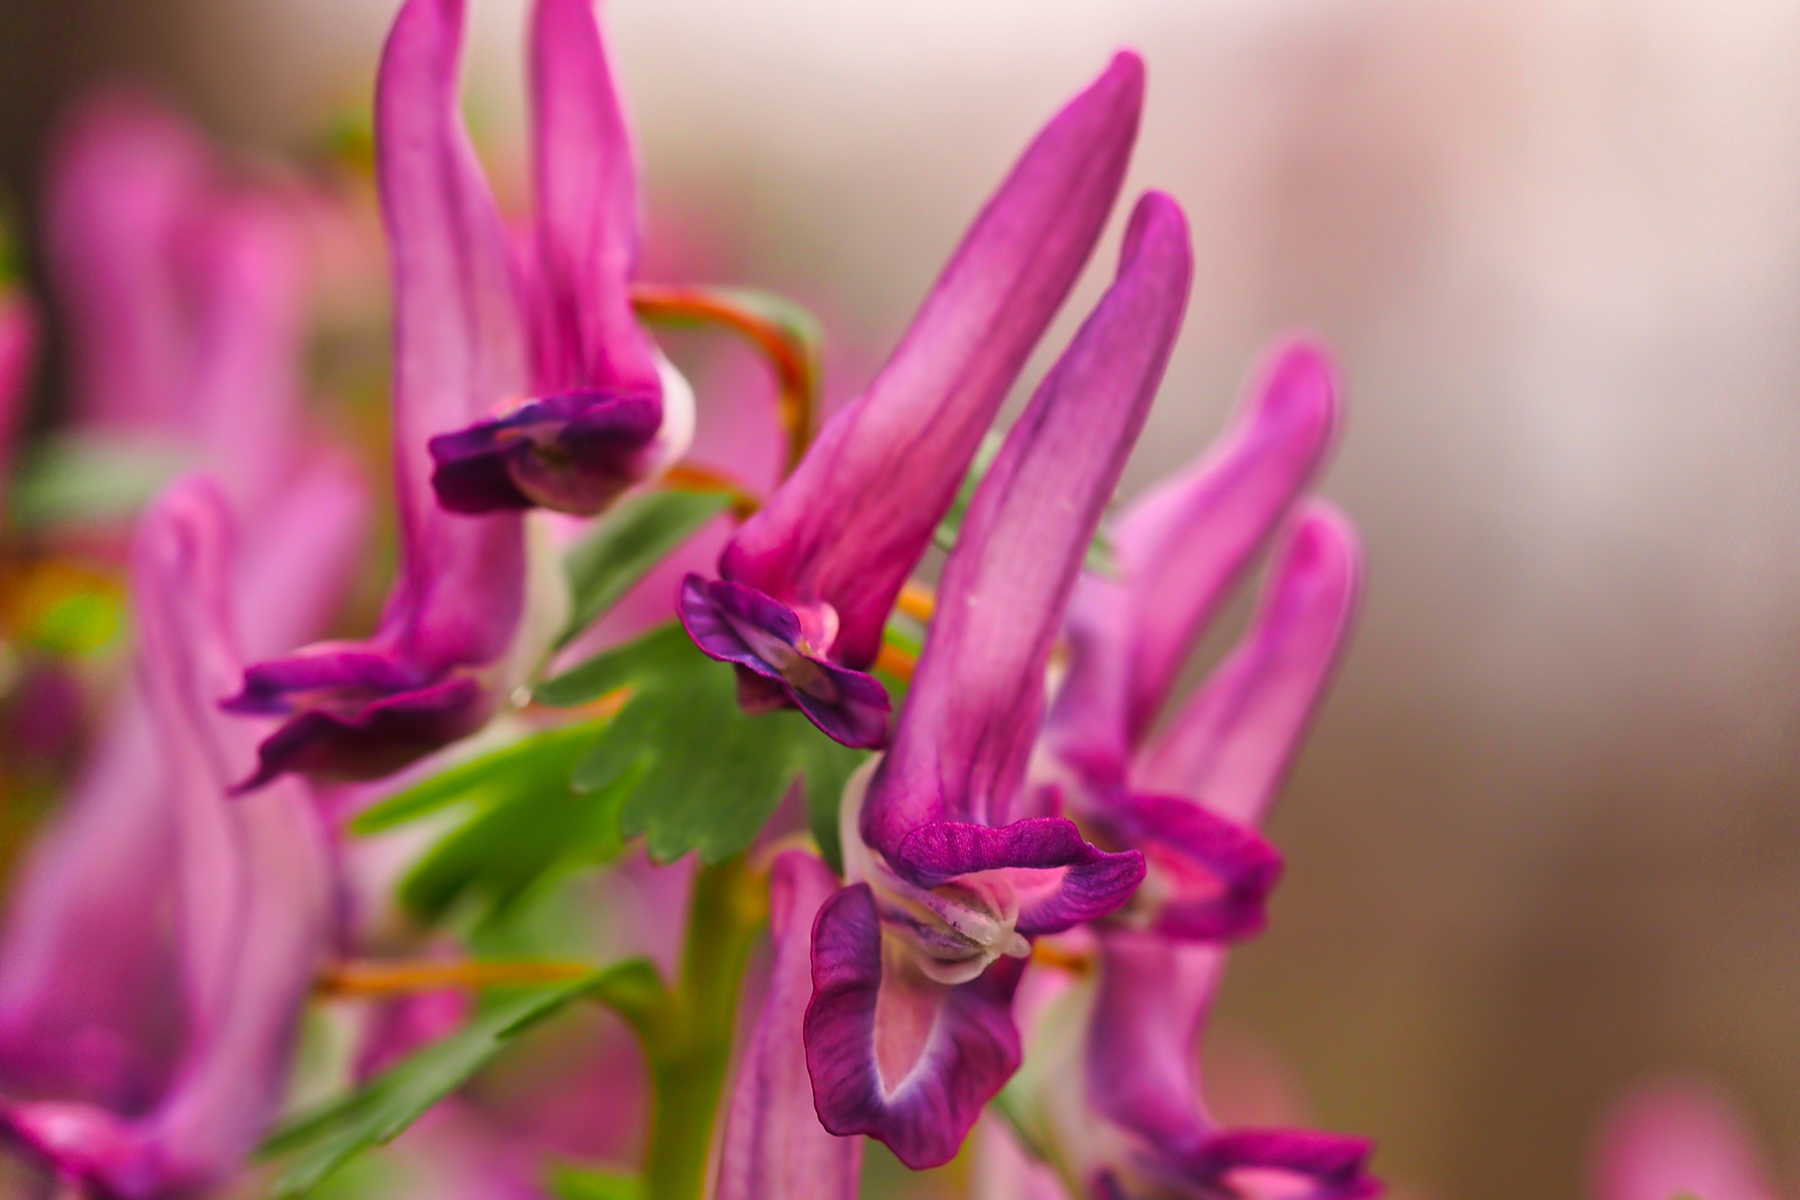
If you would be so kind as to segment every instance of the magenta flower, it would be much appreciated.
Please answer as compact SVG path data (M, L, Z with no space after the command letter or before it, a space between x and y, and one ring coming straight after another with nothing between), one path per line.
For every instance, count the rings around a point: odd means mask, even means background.
M877 657L886 620L906 579L922 556L1009 388L1087 260L1117 196L1136 134L1144 89L1142 60L1122 52L1094 85L1072 101L1036 138L971 227L893 355L862 396L832 418L791 476L733 538L719 558L719 581L688 576L678 602L683 624L705 654L736 666L745 709L797 706L828 735L850 746L879 747L885 743L890 703L883 687L865 673Z
M1731 1101L1708 1086L1682 1079L1637 1089L1614 1108L1603 1129L1593 1166L1593 1178L1589 1191L1594 1200L1668 1200L1682 1196L1702 1197L1706 1200L1774 1200L1778 1196L1763 1156L1749 1133L1744 1115Z
M529 377L526 313L507 236L459 117L458 77L464 14L461 0L409 0L398 15L385 49L378 84L376 121L379 179L392 253L395 288L394 467L401 531L401 575L373 638L360 643L323 643L249 668L228 709L239 714L284 717L284 724L262 745L258 769L239 789L253 789L289 770L353 780L379 778L483 726L499 698L509 694L558 623L558 614L528 613L527 550L522 516L508 511L475 518L444 512L434 494L427 440L479 418L498 398L520 393ZM539 12L538 31L545 37L550 11L568 7L564 0L546 0Z
M1185 220L1172 199L1150 192L1139 202L1127 232L1117 278L1017 422L971 505L961 538L946 567L936 616L890 752L849 786L842 819L848 887L827 901L814 928L814 994L805 1022L807 1055L819 1117L828 1131L876 1136L912 1167L934 1165L952 1158L978 1113L1019 1064L1019 1043L1009 1006L1033 937L1066 929L1119 908L1143 878L1143 858L1138 852L1106 853L1086 842L1068 819L1036 813L1042 802L1026 795L1026 768L1045 708L1045 671L1081 562L1154 396L1185 306L1192 263Z
M26 414L39 336L39 323L35 307L22 292L0 279L0 479L5 479L10 472L15 439Z
M41 1061L61 1052L76 1091L59 1094L41 1074L27 1083L36 1096L27 1100L11 1087L0 1120L68 1184L131 1200L191 1195L229 1178L264 1132L283 1096L303 1006L327 948L332 924L331 862L325 831L303 784L290 780L244 802L228 800L227 786L251 755L255 727L217 713L216 698L230 686L240 663L231 629L233 565L224 500L209 484L177 484L146 514L134 543L133 580L140 618L140 682L153 727L145 732L152 775L121 780L133 802L91 796L89 801L136 817L132 827L149 835L134 849L160 884L139 895L135 874L121 879L109 917L79 906L17 909L18 921L35 925L38 943L65 938L67 977L54 981L77 1006L102 986L126 989L108 1001L115 1012L156 1000L157 971L141 976L151 946L172 951L179 1050L157 1078L155 1094L131 1094L120 1104L80 1094L96 1043L64 1013L29 1048ZM87 871L90 900L116 881L94 873L124 855L116 844L76 845L52 841L53 863L66 872ZM154 936L158 900L173 905L175 946ZM124 932L151 934L121 962L106 959ZM47 878L41 871L27 882L27 896ZM108 933L104 941L80 940L97 927ZM62 897L84 885L68 880Z
M1344 1200L1380 1190L1365 1168L1372 1147L1363 1140L1305 1131L1223 1129L1207 1111L1194 1053L1226 957L1222 943L1260 929L1263 903L1279 874L1280 859L1255 831L1287 770L1348 632L1358 591L1360 551L1348 522L1322 504L1308 503L1277 549L1269 589L1248 634L1158 740L1148 738L1179 668L1203 627L1310 479L1330 444L1337 408L1329 369L1319 351L1302 344L1287 348L1221 445L1193 468L1141 498L1116 529L1120 579L1084 579L1068 623L1075 658L1046 730L1072 810L1102 845L1143 850L1149 874L1130 906L1098 926L1098 980L1076 989L1060 1014L1044 1017L1029 1073L1009 1094L1016 1122L1073 1189L1108 1197L1219 1194L1257 1173L1284 1176L1305 1195Z
M660 355L633 313L629 286L639 251L639 197L634 155L593 10L593 0L536 0L530 28L533 175L538 205L522 275L532 355L529 399L516 390L486 397L495 414L429 439L437 498L452 513L484 513L537 506L580 514L600 512L626 489L658 473L683 453L693 433L694 401L688 387ZM441 20L461 26L461 4L440 2Z
M1298 743L1345 633L1354 597L1354 540L1346 524L1319 507L1312 510L1286 551L1258 631L1155 743L1148 738L1183 661L1204 628L1331 448L1338 407L1328 365L1318 350L1301 342L1285 349L1233 427L1204 459L1138 500L1113 533L1121 578L1085 577L1072 604L1068 632L1075 656L1047 725L1047 743L1066 770L1070 808L1104 841L1145 850L1152 882L1138 898L1145 920L1171 936L1208 939L1241 937L1261 929L1265 899L1280 876L1281 858L1254 830Z
M306 274L300 218L289 199L264 186L233 179L192 129L146 100L127 94L107 94L87 102L58 138L46 197L50 276L71 330L76 426L94 436L132 442L177 455L217 476L246 515L287 486L315 460L299 422Z
M771 927L775 957L768 989L741 1062L725 1127L716 1200L782 1200L803 1195L821 1200L854 1200L859 1190L863 1141L857 1137L840 1137L826 1131L814 1109L803 1036L804 1018L812 995L811 954L812 932L819 909L837 889L837 880L821 861L797 850L778 856L771 874Z

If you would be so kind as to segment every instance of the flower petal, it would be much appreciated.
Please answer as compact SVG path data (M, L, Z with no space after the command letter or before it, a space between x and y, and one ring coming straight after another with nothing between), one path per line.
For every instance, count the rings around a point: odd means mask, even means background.
M1001 959L970 983L947 987L908 973L901 957L885 963L880 919L869 886L861 883L839 891L824 903L812 931L812 996L805 1018L806 1055L818 1117L825 1128L838 1135L865 1134L885 1143L904 1164L918 1170L953 1159L982 1109L1017 1068L1022 1054L1009 1006L1024 966L1022 959Z
M572 513L598 512L646 475L648 452L662 424L663 406L656 396L581 389L529 402L502 417L430 439L429 448L435 467L432 483L441 505L453 513L474 514L539 506Z
M177 920L186 1017L180 1067L172 1087L149 1113L134 1119L80 1104L18 1105L5 1111L8 1124L68 1176L91 1181L107 1194L152 1197L190 1194L234 1173L265 1130L282 1101L303 1008L326 950L332 915L331 861L324 828L304 786L289 780L244 803L226 799L226 785L253 752L257 726L219 713L215 701L241 668L230 630L230 532L221 495L209 485L189 481L174 485L145 516L134 543L133 576L141 623L140 669L174 803Z
M169 251L182 216L205 185L210 168L204 146L188 127L135 94L111 93L85 103L56 137L45 204L48 270L73 339L74 396L81 421L113 428L168 429L184 424L190 398L181 389L183 349L181 305Z
M966 235L897 350L865 393L828 423L803 461L766 507L742 527L721 558L721 573L774 596L833 605L843 624L834 657L851 667L866 668L877 657L883 625L902 586L951 502L978 446L1029 353L1060 306L1092 250L1122 182L1143 104L1143 65L1135 55L1123 52L1091 87L1075 99L1037 136Z
M1684 1194L1714 1200L1773 1200L1776 1195L1764 1157L1750 1136L1744 1115L1733 1102L1706 1085L1686 1080L1674 1080L1637 1090L1616 1107L1606 1123L1595 1159L1594 1184L1589 1193L1598 1200L1664 1200Z
M1142 848L1151 865L1154 884L1155 929L1170 936L1193 940L1237 940L1260 932L1265 923L1267 900L1281 876L1283 861L1279 851L1252 829L1221 818L1185 797L1132 794L1109 802L1104 824L1117 842Z
M1278 549L1270 583L1251 631L1187 706L1169 731L1141 757L1133 778L1136 787L1191 796L1215 814L1247 826L1259 824L1296 751L1349 634L1360 584L1360 547L1353 528L1343 516L1322 503L1312 503Z
M1147 734L1192 646L1301 489L1310 481L1332 444L1339 408L1330 363L1319 346L1301 340L1282 347L1226 432L1196 464L1142 496L1116 525L1113 539L1122 578L1084 577L1071 604L1068 632L1077 654L1048 723L1061 755L1108 787L1120 784L1129 753Z
M1119 909L1133 893L1146 874L1143 855L1136 850L1109 854L1086 842L1073 822L1052 816L1018 820L999 828L956 822L930 822L911 831L896 849L892 864L920 887L934 887L959 877L994 871L1011 873L1014 893L1022 899L1015 930L1026 938L1059 932Z
M890 701L885 688L870 675L841 667L802 646L803 620L795 611L754 589L726 580L708 581L692 573L684 579L678 600L678 613L691 639L709 657L736 665L740 674L740 700L747 711L764 711L784 705L798 707L820 729L835 740L852 747L877 749L886 742Z
M40 333L36 308L23 294L0 282L0 477L9 477L15 442L30 402L30 387Z
M1220 1130L1205 1111L1195 1044L1222 972L1226 952L1221 948L1171 942L1154 933L1108 928L1101 932L1102 961L1099 990L1091 1017L1085 1065L1091 1102L1100 1114L1140 1137L1157 1160L1199 1188L1228 1191L1233 1172L1270 1171L1302 1177L1310 1186L1306 1196L1343 1200L1376 1195L1381 1185L1365 1172L1372 1145L1361 1139L1293 1130Z
M639 191L635 160L622 105L608 64L592 0L536 0L531 20L530 47L534 184L536 189L536 391L546 393L584 387L620 387L661 395L653 345L635 317L628 290L639 248Z
M1091 539L1149 408L1179 327L1192 269L1186 222L1174 200L1150 192L1138 204L1126 236L1118 277L1022 414L973 500L957 547L945 568L931 630L889 753L873 781L862 817L864 840L891 859L912 829L937 820L1003 825L1020 785L1043 716L1045 672L1066 604Z
M394 421L397 501L401 516L403 573L384 620L382 639L427 675L457 664L486 663L498 657L510 642L523 606L524 548L519 518L507 514L472 520L440 511L431 486L430 438L475 424L503 402L527 394L525 328L516 273L507 235L463 127L458 89L465 0L407 0L393 26L382 58L376 103L378 173L395 277Z
M824 1130L816 1113L807 1068L803 1025L812 990L810 945L813 925L820 906L837 890L837 881L818 859L796 850L778 856L771 873L771 930L775 950L769 988L740 1066L725 1129L716 1200L783 1200L800 1195L825 1200L852 1200L858 1194L863 1142L859 1137L839 1137Z

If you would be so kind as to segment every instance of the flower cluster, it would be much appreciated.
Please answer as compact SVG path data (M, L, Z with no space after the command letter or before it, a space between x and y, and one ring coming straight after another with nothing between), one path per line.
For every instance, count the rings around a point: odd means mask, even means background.
M818 347L790 305L756 293L638 280L639 192L633 150L591 0L533 0L529 30L531 211L502 213L462 123L463 0L405 0L385 45L375 97L375 181L393 275L392 454L398 575L366 638L316 641L351 590L370 496L343 450L302 407L307 238L356 218L353 186L258 177L217 159L175 119L134 97L108 97L71 126L53 176L49 267L77 348L74 432L184 448L179 472L128 511L20 533L20 552L54 560L125 544L134 670L106 708L86 765L18 874L0 953L0 1124L29 1161L75 1194L143 1200L213 1194L283 1161L278 1191L298 1195L379 1141L443 1195L445 1162L473 1195L538 1193L548 1159L617 1157L622 1130L644 1126L641 1162L569 1174L561 1194L739 1199L856 1196L865 1137L919 1169L953 1160L983 1117L990 1197L1372 1196L1369 1142L1317 1132L1223 1126L1201 1096L1197 1045L1229 944L1260 931L1282 858L1259 831L1345 645L1358 599L1360 550L1349 520L1309 494L1340 419L1337 385L1323 350L1304 340L1279 347L1216 447L1106 520L1180 332L1194 265L1181 205L1155 190L1131 204L1111 282L1004 434L994 432L1003 404L1094 253L1122 191L1144 101L1144 63L1125 51L1038 133L976 217L880 371L814 433ZM470 1079L538 1022L591 1000L622 1018L639 1047L563 1032L572 1081L535 1078L512 1112ZM697 396L652 335L663 318L745 333L777 368L779 408L750 386ZM1198 691L1164 716L1198 637L1265 555L1269 579L1249 630ZM783 479L758 497L741 462L693 462L696 429L779 424L791 447ZM28 384L36 317L16 287L0 309L0 416L10 428ZM304 1066L296 1050L309 1012L337 1022L352 1047L337 1071ZM597 619L627 596L652 628L629 641ZM587 1112L607 1137L568 1136L546 1110ZM919 580L934 543L949 548L934 590ZM731 523L710 571L692 548ZM768 927L768 978L746 970Z

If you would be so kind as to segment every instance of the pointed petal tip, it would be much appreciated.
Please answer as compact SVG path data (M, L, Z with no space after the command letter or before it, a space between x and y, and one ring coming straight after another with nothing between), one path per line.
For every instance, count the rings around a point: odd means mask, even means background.
M1313 498L1300 508L1294 525L1276 552L1281 574L1303 574L1316 579L1324 577L1341 581L1347 604L1354 604L1361 593L1364 577L1364 555L1361 537L1349 516L1329 502Z
M1141 112L1146 86L1146 65L1142 56L1133 48L1121 48L1114 56L1105 70L1083 97L1104 97L1133 111L1135 121L1136 113Z
M1191 238L1185 212L1172 196L1159 190L1149 190L1142 194L1132 212L1122 244L1119 277L1141 270L1159 268L1181 277L1181 295L1185 298L1187 281L1191 278L1192 264Z
M1321 441L1326 447L1334 440L1341 417L1341 391L1334 359L1325 342L1311 335L1301 334L1287 337L1279 341L1267 355L1258 374L1254 405L1266 418L1288 422L1311 421L1321 426Z

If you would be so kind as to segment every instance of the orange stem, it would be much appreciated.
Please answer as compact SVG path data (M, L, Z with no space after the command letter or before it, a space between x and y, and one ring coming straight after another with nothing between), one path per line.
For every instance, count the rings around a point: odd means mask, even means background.
M874 670L882 672L910 684L917 667L917 660L913 655L890 644L883 642L874 665Z
M322 971L317 990L331 996L383 996L449 989L479 990L484 988L526 986L570 981L592 975L597 968L581 963L549 961L477 961L443 962L423 960L380 961L352 960L335 963Z
M733 515L741 521L754 514L760 507L760 502L756 496L723 473L702 465L682 461L669 468L662 477L663 486L677 491L724 492L731 497Z
M903 587L897 599L896 606L899 611L921 623L929 623L932 619L935 609L935 592L929 585L909 580Z
M791 473L810 444L815 420L816 379L813 363L806 352L776 323L729 301L726 297L704 288L639 283L632 286L632 301L639 315L648 319L703 321L722 325L750 338L769 359L777 372L780 394L779 413L788 437L788 454L783 474Z

